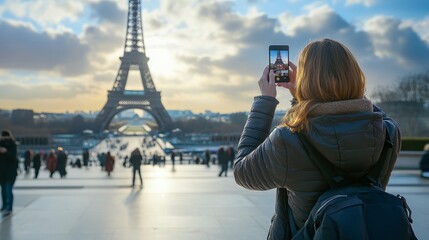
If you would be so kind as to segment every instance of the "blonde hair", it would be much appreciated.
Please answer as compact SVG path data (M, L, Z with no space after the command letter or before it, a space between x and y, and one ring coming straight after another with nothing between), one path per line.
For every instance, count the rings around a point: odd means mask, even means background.
M425 144L424 149L424 151L429 151L429 143L427 144Z
M287 113L283 119L282 124L290 128L292 132L303 131L307 131L309 127L308 120L308 114L316 104L320 103L363 98L365 90L365 77L355 58L348 48L339 42L329 39L310 42L302 51L299 58L296 76L296 89L295 94L298 101Z

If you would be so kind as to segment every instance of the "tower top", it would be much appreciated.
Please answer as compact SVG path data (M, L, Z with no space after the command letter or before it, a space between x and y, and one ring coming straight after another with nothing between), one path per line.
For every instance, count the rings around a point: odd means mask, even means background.
M125 43L124 53L136 51L137 52L145 53L145 49L143 35L142 21L141 8L141 0L129 0L128 10L127 29Z
M284 63L282 59L280 51L277 51L277 55L276 62L273 64L278 65L283 65Z

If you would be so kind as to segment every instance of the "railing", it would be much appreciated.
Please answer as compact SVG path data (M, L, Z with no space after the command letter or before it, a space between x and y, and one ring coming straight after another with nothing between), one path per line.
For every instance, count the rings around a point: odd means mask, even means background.
M394 169L398 169L405 170L411 169L415 170L420 168L419 165L421 157L424 153L424 151L401 151L396 162Z

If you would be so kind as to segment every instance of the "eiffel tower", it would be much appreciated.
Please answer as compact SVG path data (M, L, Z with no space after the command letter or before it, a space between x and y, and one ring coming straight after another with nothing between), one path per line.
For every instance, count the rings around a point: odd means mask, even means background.
M121 64L113 86L112 90L108 92L108 98L106 103L96 119L98 130L106 129L113 118L118 113L128 109L140 109L145 111L152 115L157 123L160 130L169 130L173 128L173 123L169 115L161 102L161 94L156 89L147 63L149 59L146 55L144 44L141 11L141 0L129 0L128 12L127 29L124 52L123 57L120 57ZM129 71L139 71L144 90L124 90L127 82Z

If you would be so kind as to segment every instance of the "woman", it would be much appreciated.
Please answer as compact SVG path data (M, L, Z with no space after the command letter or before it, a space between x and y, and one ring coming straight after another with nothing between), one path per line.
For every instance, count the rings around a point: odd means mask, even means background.
M8 215L12 212L13 208L13 194L12 190L17 176L18 161L17 156L17 147L14 139L12 135L9 131L5 130L1 132L0 143L0 179L2 198L2 206L1 210L4 215Z
M105 159L105 169L108 174L109 177L111 175L109 174L113 171L115 160L113 156L112 156L110 152L108 152Z
M334 40L324 39L309 43L301 52L297 67L289 61L290 82L276 84L288 89L293 97L292 107L285 116L281 124L270 133L271 126L276 106L279 102L276 99L276 88L273 72L266 68L259 82L261 96L255 97L253 105L239 143L237 158L234 169L235 181L246 189L259 190L277 189L275 213L272 219L268 239L288 239L287 210L289 205L297 227L302 227L319 196L329 188L317 167L313 165L296 133L301 133L339 170L352 177L361 177L379 159L387 134L394 146L387 151L387 161L380 174L379 179L384 187L386 187L400 148L400 133L396 123L364 97L365 89L365 77L353 55L345 46Z
M141 188L143 186L143 182L141 174L141 169L140 169L143 158L138 148L136 148L131 154L130 160L130 164L133 168L133 176L132 183L131 187L134 187L135 183L135 180L136 172L138 172L141 185L140 184Z
M51 150L46 160L46 166L50 173L50 178L54 177L53 176L53 175L57 169L57 157L54 150Z

